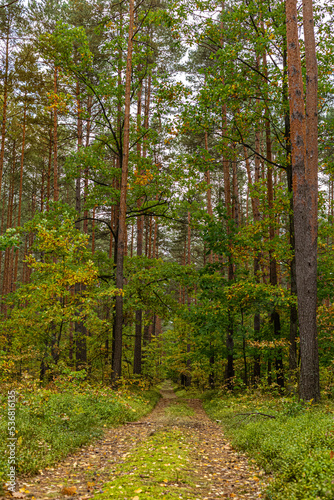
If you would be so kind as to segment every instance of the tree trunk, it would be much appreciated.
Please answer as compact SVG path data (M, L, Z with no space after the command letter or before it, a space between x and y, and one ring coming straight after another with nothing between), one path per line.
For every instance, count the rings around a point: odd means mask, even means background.
M285 47L283 54L284 75L283 88L283 101L285 105L285 129L286 161L286 167L288 191L290 195L289 228L289 240L290 246L293 252L293 256L290 263L290 292L292 296L297 296L296 264L295 257L294 215L293 210L293 190L292 171L291 154L290 131L290 122L289 103L287 81L287 51ZM292 304L290 307L289 350L289 369L291 382L295 382L297 367L297 343L296 341L298 333L298 315L296 305Z
M16 161L16 142L14 139L13 143L12 164L12 169L10 177L9 191L8 196L7 221L7 229L12 227L13 213L14 186L15 169ZM7 248L5 252L4 269L4 275L2 287L2 296L4 296L11 292L12 276L12 248ZM3 311L4 315L6 318L7 310L7 305L3 304Z
M303 7L306 59L307 84L306 107L307 113L305 117L302 71L298 35L297 8L295 0L286 0L288 75L290 102L290 132L292 155L295 237L298 309L300 337L301 371L300 376L300 397L304 400L320 400L318 348L316 319L317 303L317 68L314 37L312 4L305 0Z
M81 318L75 322L75 339L76 361L76 371L86 368L87 364L87 330ZM78 295L82 293L82 285L79 283L75 283L75 294ZM80 315L81 309L79 306L77 315Z
M142 310L136 310L135 317L135 336L134 353L133 374L141 374L142 354ZM143 250L143 231L144 219L142 214L137 217L137 246L136 250L137 256L142 256ZM138 90L137 111L137 130L138 136L140 132L142 100L142 83L141 83ZM139 159L141 156L141 145L139 140L137 143L137 155ZM140 208L142 203L142 199L138 199L137 204L138 211Z
M2 199L1 218L1 230L0 234L3 235L4 230L5 212L5 199L6 189L6 185L4 185L4 188L2 192ZM1 277L2 275L4 280L4 277L1 272L2 270L2 256L3 252L1 250L0 253L0 284L1 282ZM2 286L0 289L1 290L2 290Z
M92 254L96 253L95 252L95 216L96 206L94 206L92 216Z
M77 151L81 150L83 143L83 125L81 115L81 109L80 90L78 80L76 83L76 89L77 111ZM76 179L76 187L75 191L76 197L76 210L78 219L75 224L77 229L80 230L81 224L80 220L81 204L81 172L82 171L78 170L78 175Z
M24 162L25 146L26 124L26 113L27 109L26 94L25 92L24 109L23 120L22 143L21 155L20 172L19 196L18 212L17 225L19 227L21 223L22 197L23 185L23 170ZM17 279L18 268L19 249L17 249L15 253L15 259L14 282L14 287ZM44 160L43 165L44 167ZM44 169L43 172L44 174Z
M83 232L87 234L88 232L88 211L86 207L87 198L88 194L88 176L89 172L87 166L84 173L85 177L84 188L84 215L83 228ZM90 142L91 123L92 103L92 98L90 95L87 100L87 111L88 115L86 129L86 147L88 147ZM111 235L111 240L112 238L112 233Z
M305 49L306 77L306 178L309 189L307 204L303 207L307 209L308 223L308 252L303 245L303 253L305 257L303 268L305 274L301 274L299 279L303 280L305 293L300 292L302 299L299 303L301 364L300 385L300 397L304 400L312 399L316 401L320 399L319 365L317 328L317 242L318 222L317 218L318 202L318 108L318 75L314 27L314 20L312 0L303 0L303 18Z
M191 263L191 215L189 210L188 209L187 220L187 264L190 265ZM187 361L187 369L188 373L185 378L185 385L190 387L191 383L191 363L189 358L189 354L191 350L191 347L188 338L187 347L187 352L188 356ZM187 290L187 305L189 310L190 308L191 303L191 299L188 288Z
M234 341L233 336L234 332L233 323L233 319L229 309L228 311L227 317L228 321L226 339L227 357L227 361L225 377L229 389L233 389L234 369ZM232 219L231 193L230 172L230 167L229 162L224 153L223 160L224 192L225 196L225 204L227 216L227 233L230 234L229 223ZM224 138L227 134L227 107L225 103L222 108L222 137ZM234 270L231 255L228 258L228 278L229 282L234 281Z
M256 185L260 180L260 136L259 125L257 125L255 132L255 170L254 181ZM255 385L257 384L260 378L261 374L261 358L259 352L255 354L254 359L253 376ZM254 336L255 340L260 340L260 331L261 321L260 314L256 313L254 316ZM259 283L260 282L260 278L259 274L260 270L260 254L257 254L254 259L254 273L255 281ZM258 197L254 198L253 210L254 222L258 222L260 220L259 203ZM259 68L259 56L257 55L256 63L256 67ZM257 98L257 104L259 102Z
M58 130L57 131L58 123L57 109L58 108L54 107L53 112L53 142L54 164L54 194L53 198L55 202L59 200L58 172ZM55 67L54 72L54 93L57 94L57 67Z
M269 213L269 237L271 244L269 251L269 280L271 285L276 286L277 284L277 263L275 258L273 255L273 249L275 234L275 230L274 226L275 220L273 212L274 192L273 193L272 160L272 152L271 133L269 107L266 94L265 128L266 140L266 158L268 162L267 169L267 194ZM281 348L276 350L275 361L277 381L278 386L282 389L284 385L283 353ZM275 307L273 308L270 317L274 332L274 337L279 339L281 334L280 317ZM264 51L263 58L263 67L264 75L267 76L267 63L266 54ZM269 368L271 369L271 365L268 364L268 380L271 376Z
M2 178L3 174L4 160L5 146L6 134L7 112L8 88L8 78L9 56L9 34L10 30L8 25L7 35L6 38L5 61L4 88L3 86L3 98L2 121L1 132L2 136L1 140L0 161L0 195L1 197Z
M116 273L116 287L121 290L123 289L123 270L124 252L126 232L126 213L127 191L128 170L130 138L130 115L131 93L132 54L133 44L134 8L134 0L130 0L129 11L129 31L126 72L125 95L124 123L123 154L121 160L121 168L122 172L121 179L121 186L119 212L119 220L117 250ZM113 370L112 377L114 381L121 376L122 358L122 337L123 315L123 297L121 294L116 296L114 338L115 348L113 360Z
M49 211L49 206L51 195L51 180L52 160L52 130L50 127L49 134L49 150L48 163L47 182L47 211ZM52 118L52 113L51 111L51 120Z

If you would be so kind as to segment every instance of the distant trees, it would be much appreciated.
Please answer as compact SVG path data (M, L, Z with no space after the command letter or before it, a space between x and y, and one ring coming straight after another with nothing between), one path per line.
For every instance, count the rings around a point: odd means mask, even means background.
M6 347L13 357L19 356L21 338L14 329L14 318L31 310L40 328L39 314L47 315L44 334L52 339L47 345L34 342L36 327L27 323L27 345L34 345L38 354L26 360L26 367L43 375L60 370L63 363L114 383L123 375L167 373L189 383L224 384L230 389L240 385L276 384L280 391L293 388L300 365L300 394L303 399L319 399L319 372L317 352L317 320L320 325L320 354L328 337L323 318L331 318L331 271L332 163L330 143L332 81L328 74L333 63L332 36L318 15L317 30L319 86L311 3L304 2L304 46L298 39L298 20L295 1L274 2L270 8L262 2L179 4L128 1L122 4L75 2L64 3L47 0L24 7L14 4L1 9L2 51L1 80L0 211L3 240L1 256L1 312L10 338L19 340ZM35 311L38 281L66 261L69 268L77 266L74 255L81 247L86 247L84 262L92 261L96 272L89 286L76 272L77 282L61 282L50 303ZM37 220L48 228L46 239L61 229L65 219L74 223L71 247L63 231L64 252L41 247ZM330 189L319 197L321 212L317 214L317 186L318 162ZM317 260L326 282L317 292ZM317 114L320 110L321 142L317 153ZM317 257L317 223L319 219L321 234ZM19 234L22 242L20 248L13 247ZM45 275L37 274L45 262ZM56 286L49 275L49 288ZM30 287L31 295L21 296Z

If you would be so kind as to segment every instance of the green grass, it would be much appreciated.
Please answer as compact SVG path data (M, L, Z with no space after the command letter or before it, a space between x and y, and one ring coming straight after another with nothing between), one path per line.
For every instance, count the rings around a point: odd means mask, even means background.
M313 406L309 404L304 406L296 400L285 398L258 397L250 395L246 396L205 399L204 406L210 417L220 420L227 434L231 438L233 446L248 453L267 472L274 473L274 478L267 490L268 499L295 500L328 499L334 499L334 407L332 403L324 403ZM253 415L237 415L237 413L263 412L275 416L275 419Z
M195 411L186 404L182 402L171 402L170 407L169 405L166 409L165 407L165 412L166 416L171 417L191 417L195 415Z
M169 499L197 499L193 486L192 479L186 471L190 461L189 457L190 447L188 435L174 429L168 431L160 431L151 436L127 457L124 463L120 464L114 471L112 481L106 484L103 493L94 496L94 500L118 499L155 500L165 496Z
M60 388L44 389L36 386L28 388L24 387L17 388L16 425L18 439L16 453L18 474L31 474L62 459L71 452L90 441L102 435L103 429L137 419L149 412L154 406L160 397L157 391L114 391L107 387L79 386L69 384ZM0 399L0 482L7 477L7 457L5 453L7 442L7 399L4 394Z
M198 399L202 397L203 397L203 391L200 390L194 387L185 388L183 387L175 387L174 391L178 399Z

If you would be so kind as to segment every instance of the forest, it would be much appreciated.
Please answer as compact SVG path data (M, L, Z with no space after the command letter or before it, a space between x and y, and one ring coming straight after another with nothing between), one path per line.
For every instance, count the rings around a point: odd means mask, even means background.
M164 391L175 390L179 398L200 397L210 417L225 422L226 431L237 448L248 452L267 473L280 471L286 459L287 468L268 492L268 499L334 498L334 434L331 416L334 412L334 98L334 3L308 0L222 0L217 2L205 0L2 0L0 7L0 127L0 325L0 435L6 431L7 392L14 388L29 408L17 402L23 445L18 473L36 473L90 440L93 427L98 435L108 405L108 423L133 421L151 410L159 397L153 388L169 379ZM81 437L62 446L45 444L49 458L29 463L32 439L40 434L38 408L44 408L45 434L59 406L64 407L58 424L65 426L76 403L88 412ZM298 419L287 428L305 454L283 449L281 460L270 458L270 445L279 455L285 433L260 452L260 432L278 430L280 417ZM238 429L228 424L231 409L250 412ZM23 423L27 412L37 418L29 432ZM319 425L308 440L300 434L314 425ZM106 407L93 404L95 391L99 392ZM135 398L133 417L127 408L126 398ZM273 421L248 418L269 413ZM117 498L159 498L160 492L147 496Z

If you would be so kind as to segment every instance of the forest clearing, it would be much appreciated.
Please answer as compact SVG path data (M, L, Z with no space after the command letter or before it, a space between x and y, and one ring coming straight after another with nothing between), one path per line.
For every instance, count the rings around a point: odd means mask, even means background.
M161 498L257 498L299 500L334 498L334 212L333 3L308 0L239 0L231 1L185 0L2 0L0 7L0 130L0 494L7 498L113 498L138 500Z

